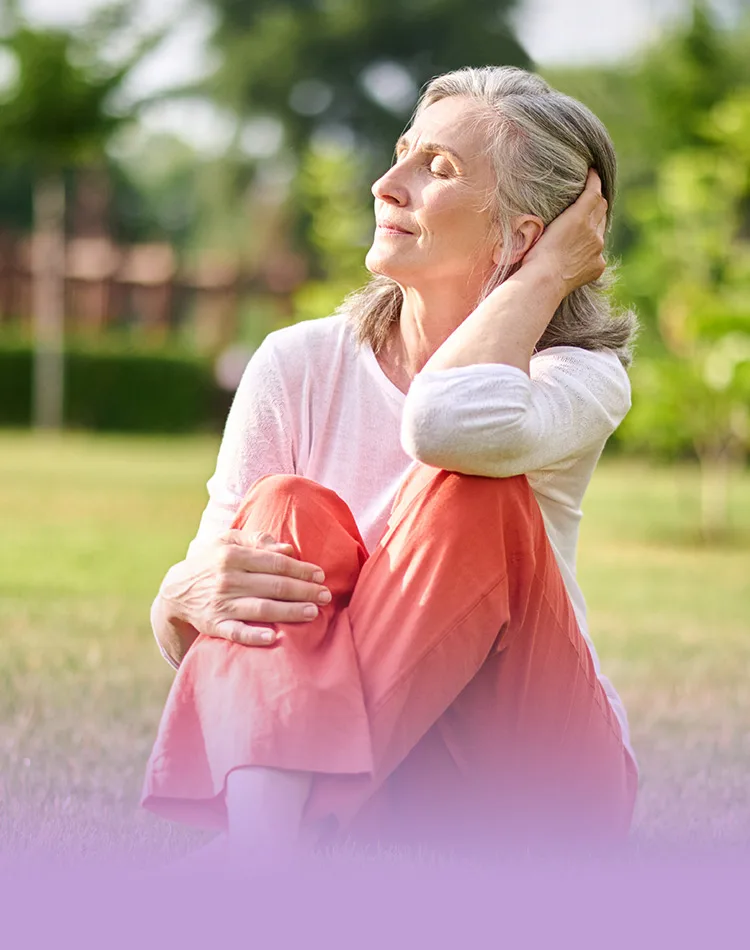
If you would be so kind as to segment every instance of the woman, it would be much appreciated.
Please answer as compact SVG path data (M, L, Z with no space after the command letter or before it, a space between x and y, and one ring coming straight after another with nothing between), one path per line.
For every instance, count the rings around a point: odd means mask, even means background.
M521 69L489 68L452 72L429 83L389 171L373 185L377 229L366 263L375 278L334 316L271 333L248 366L230 413L201 526L185 560L168 571L151 615L163 653L178 668L147 773L143 805L169 817L227 829L231 846L240 857L348 835L355 839L472 846L610 840L627 834L637 780L622 702L599 669L574 572L581 499L604 444L629 408L628 361L634 318L613 314L601 284L603 240L614 188L615 156L605 128L587 109Z

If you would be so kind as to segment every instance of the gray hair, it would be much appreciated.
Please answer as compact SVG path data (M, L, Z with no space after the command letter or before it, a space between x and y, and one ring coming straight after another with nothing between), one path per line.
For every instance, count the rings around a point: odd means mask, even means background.
M521 214L535 214L547 225L581 195L589 168L593 167L601 177L603 194L608 203L608 229L615 195L616 159L610 136L598 118L579 102L551 88L541 77L514 67L463 68L435 78L424 88L414 115L442 99L455 96L467 97L483 105L482 120L489 122L489 154L495 170L496 188L490 206L502 241L503 257L478 299L477 304L521 265L511 263L514 251L511 218ZM625 367L631 363L636 323L635 313L616 310L611 299L612 270L609 266L603 277L572 292L561 303L536 347L537 351L562 344L590 350L609 349L615 351ZM384 345L393 324L399 320L403 295L398 283L384 276L375 276L362 288L349 296L340 309L350 317L359 341L369 343L376 352Z

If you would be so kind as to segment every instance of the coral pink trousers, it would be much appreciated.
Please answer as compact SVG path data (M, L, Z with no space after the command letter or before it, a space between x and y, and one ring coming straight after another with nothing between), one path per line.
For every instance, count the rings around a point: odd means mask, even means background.
M279 636L273 647L252 648L200 635L184 658L170 691L146 774L142 805L164 816L208 827L226 826L225 782L233 768L261 766L315 773L302 822L325 841L344 836L355 840L431 845L544 840L614 840L628 835L637 781L635 767L623 744L620 727L595 673L545 531L541 513L525 477L494 479L462 475L418 465L410 470L395 501L387 529L369 556L349 508L334 492L302 477L271 475L257 481L246 496L233 527L264 532L293 545L300 558L322 566L333 600L311 624L278 624Z

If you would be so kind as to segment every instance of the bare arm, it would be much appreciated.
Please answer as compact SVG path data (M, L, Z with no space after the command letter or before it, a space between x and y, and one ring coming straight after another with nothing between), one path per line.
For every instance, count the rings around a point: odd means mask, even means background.
M188 650L198 635L198 631L180 615L179 605L164 599L160 590L151 606L151 625L158 644L164 656L174 668L178 668ZM183 560L169 569L162 586L168 584L174 579L184 584L190 575L190 566Z

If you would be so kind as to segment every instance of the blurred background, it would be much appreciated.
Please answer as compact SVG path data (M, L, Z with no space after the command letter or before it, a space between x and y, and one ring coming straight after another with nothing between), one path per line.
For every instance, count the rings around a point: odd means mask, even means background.
M118 0L0 0L0 847L11 853L178 852L196 838L136 812L138 788L171 675L149 639L148 606L168 565L181 558L196 527L227 407L248 357L271 329L327 314L367 276L362 262L374 228L370 183L386 166L425 80L462 65L511 64L533 69L596 111L612 133L620 161L620 183L609 254L619 261L618 299L638 310L642 328L633 372L634 409L612 439L587 497L579 568L603 665L629 705L642 776L634 840L642 845L686 838L730 845L750 842L750 482L746 463L750 432L750 5L744 0L471 0Z

